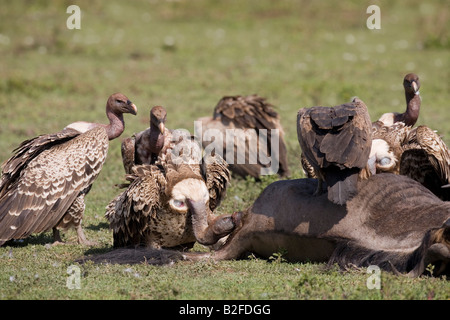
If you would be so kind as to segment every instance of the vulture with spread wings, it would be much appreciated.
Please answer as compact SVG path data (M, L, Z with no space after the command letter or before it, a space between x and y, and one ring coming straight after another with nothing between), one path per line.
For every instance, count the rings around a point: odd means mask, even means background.
M357 191L357 182L360 171L366 168L370 153L372 140L371 133L372 126L366 105L360 99L356 98L351 102L333 107L316 107L300 109L297 116L297 128L298 140L305 160L311 165L314 172L319 181L318 187L315 193L317 195L322 192L322 181L326 182L328 193L328 199L334 203L341 205L345 204Z

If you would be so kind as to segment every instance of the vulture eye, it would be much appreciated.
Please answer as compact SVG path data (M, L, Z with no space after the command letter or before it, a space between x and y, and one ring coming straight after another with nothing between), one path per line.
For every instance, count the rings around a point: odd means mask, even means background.
M116 98L116 103L120 104L123 103L121 100L117 100Z
M184 210L188 208L187 207L186 203L182 200L172 199L170 202L173 208L180 210Z
M385 166L391 163L391 159L387 157L383 157L380 161L380 163L379 161L380 165Z

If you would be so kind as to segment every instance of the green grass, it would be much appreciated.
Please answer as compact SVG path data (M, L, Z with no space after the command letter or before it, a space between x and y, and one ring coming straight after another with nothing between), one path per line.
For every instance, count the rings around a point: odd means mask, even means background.
M295 116L300 107L341 104L356 94L367 103L373 120L387 111L403 111L405 107L402 79L406 73L415 72L421 77L422 109L418 123L427 125L441 133L450 145L449 66L448 1L375 2L339 1L328 3L320 1L208 1L204 0L184 1L41 1L12 1L2 5L0 14L0 161L6 160L21 141L38 134L58 131L69 123L80 120L106 122L104 111L106 100L111 93L121 91L139 107L138 117L126 116L125 137L148 126L148 112L153 105L162 104L168 111L167 127L185 128L193 132L193 122L197 117L209 115L220 98L225 95L258 93L277 107L286 135L292 178L302 177L299 162L300 149L296 137ZM382 273L382 290L367 290L365 269L342 273L335 270L325 270L322 264L284 262L280 259L270 262L257 259L216 263L198 263L182 262L168 267L138 266L99 266L87 264L81 267L81 290L66 288L67 268L84 253L103 252L111 247L112 237L104 217L104 207L118 192L113 185L123 181L119 138L111 143L107 162L88 196L84 226L88 238L99 243L94 249L73 244L55 247L45 246L51 240L50 233L33 236L19 244L0 248L0 299L449 299L450 295L448 280L425 277L410 279ZM266 177L260 184L248 179L233 179L226 199L217 212L224 213L246 208L275 177ZM71 4L78 4L82 11L81 30L66 29L66 8ZM381 30L366 29L366 9L369 4L379 4L381 11ZM75 232L71 231L63 235L70 244L76 240Z

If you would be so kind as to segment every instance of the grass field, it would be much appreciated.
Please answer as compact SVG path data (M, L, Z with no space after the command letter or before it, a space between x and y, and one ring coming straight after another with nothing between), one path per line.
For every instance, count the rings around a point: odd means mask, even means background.
M342 104L356 95L367 103L372 120L389 111L403 111L405 107L402 81L405 74L415 71L421 78L422 108L418 124L425 124L443 134L445 143L450 144L449 77L450 66L449 3L445 0L396 2L376 1L212 1L202 0L156 1L24 1L3 2L0 12L0 162L6 160L21 141L39 134L58 131L68 124L78 120L106 122L104 108L109 94L119 91L128 96L139 108L137 117L126 115L126 128L122 138L147 127L149 108L160 103L168 110L167 127L193 130L195 118L210 115L221 96L258 93L277 107L285 131L292 178L303 177L299 163L300 148L297 141L295 118L299 107ZM305 263L287 263L276 252L272 261L256 259L215 263L197 263L181 262L169 267L109 265L103 266L89 264L81 266L81 289L69 289L66 285L68 268L74 260L88 253L104 252L112 246L112 236L104 216L105 206L118 192L113 185L123 181L119 138L111 142L107 160L87 199L84 227L88 238L100 243L93 248L77 245L75 232L69 231L63 235L68 245L50 247L51 233L32 236L23 242L0 248L0 299L450 299L449 281L425 276L415 280L381 273L381 290L368 290L366 270L355 270L343 273L337 270L325 270L323 264ZM271 175L258 184L250 179L233 179L218 213L227 213L248 207L263 189L278 178ZM381 9L381 30L371 30L366 27L366 7L376 3ZM81 29L68 29L66 7L76 3L81 9Z

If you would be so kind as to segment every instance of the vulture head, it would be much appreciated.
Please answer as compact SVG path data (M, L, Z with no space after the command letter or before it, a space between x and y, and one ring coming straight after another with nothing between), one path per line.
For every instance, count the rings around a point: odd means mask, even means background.
M120 93L116 93L111 95L108 99L106 107L107 111L107 113L109 112L113 112L114 114L118 114L129 113L133 115L137 115L137 107L124 95Z
M406 96L410 95L418 95L419 93L420 85L419 78L416 74L412 73L408 73L404 78L403 84L405 91Z
M235 228L236 222L234 216L226 215L216 217L213 212L224 196L230 175L225 162L217 155L207 155L202 160L202 164L177 164L170 161L166 161L159 165L140 165L133 167L132 174L126 176L130 183L125 190L108 204L106 216L113 231L115 247L143 245L154 248L172 248L182 246L190 246L197 241L202 244L207 245L215 244L219 239L227 235Z
M158 128L160 133L164 135L165 125L167 114L166 109L161 106L156 106L151 109L150 114L150 127Z
M368 163L372 173L373 174L384 172L391 172L397 167L398 160L394 153L391 149L389 145L385 140L381 139L373 139ZM373 162L373 167L370 166Z

